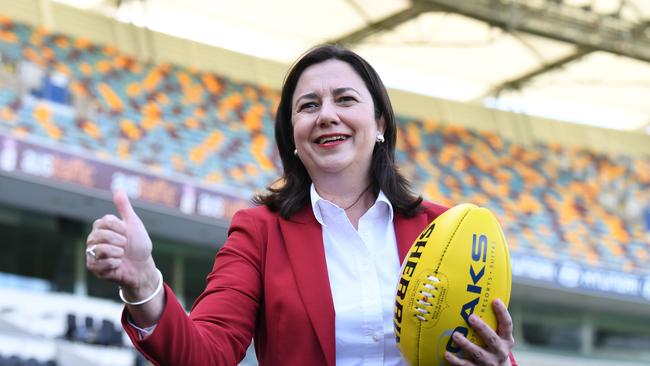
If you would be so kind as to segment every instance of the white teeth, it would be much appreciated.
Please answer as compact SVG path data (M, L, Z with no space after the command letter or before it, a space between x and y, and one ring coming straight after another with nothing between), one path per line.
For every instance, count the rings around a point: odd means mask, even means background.
M321 144L340 140L344 140L348 138L344 136L329 136L331 137L326 137L319 139L318 143Z

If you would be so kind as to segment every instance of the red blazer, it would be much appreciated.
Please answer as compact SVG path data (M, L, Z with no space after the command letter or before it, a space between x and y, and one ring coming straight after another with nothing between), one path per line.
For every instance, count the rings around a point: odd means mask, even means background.
M155 331L146 339L141 341L136 330L127 324L125 308L122 318L123 326L136 348L156 365L196 366L211 365L229 366L238 364L244 356L253 336L260 366L286 365L335 366L335 316L324 252L321 227L314 217L312 207L308 205L288 221L262 206L238 211L233 217L227 241L217 254L212 272L208 275L206 289L196 301L188 317L169 287L165 286L166 304ZM409 219L395 213L394 222L400 261L404 258L415 238L428 223L445 211L445 207L425 202L425 211Z

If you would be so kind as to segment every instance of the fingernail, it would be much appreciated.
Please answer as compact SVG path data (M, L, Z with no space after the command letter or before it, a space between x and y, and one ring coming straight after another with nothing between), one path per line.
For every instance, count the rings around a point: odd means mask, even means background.
M476 321L476 315L472 314L471 314L468 319L470 324L474 324Z
M459 333L458 332L454 332L452 335L453 339L456 341L460 340L461 337Z

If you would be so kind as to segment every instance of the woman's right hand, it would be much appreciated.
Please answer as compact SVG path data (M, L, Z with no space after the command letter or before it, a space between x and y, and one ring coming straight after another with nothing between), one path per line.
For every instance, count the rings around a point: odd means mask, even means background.
M154 292L158 284L159 279L152 256L152 242L142 222L133 209L127 196L124 191L118 191L114 193L113 200L120 218L109 214L95 221L86 243L87 249L93 248L95 256L86 255L86 265L89 271L99 278L109 280L116 283L121 287L127 300L134 301L145 298Z

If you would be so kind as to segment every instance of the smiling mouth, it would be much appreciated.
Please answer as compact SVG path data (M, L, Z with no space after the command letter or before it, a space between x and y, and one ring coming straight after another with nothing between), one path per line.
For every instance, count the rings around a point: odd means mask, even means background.
M327 136L321 137L315 140L314 142L318 144L323 145L334 143L347 140L350 137L343 135L336 135L334 136Z

